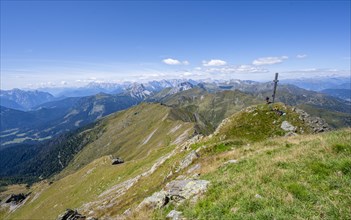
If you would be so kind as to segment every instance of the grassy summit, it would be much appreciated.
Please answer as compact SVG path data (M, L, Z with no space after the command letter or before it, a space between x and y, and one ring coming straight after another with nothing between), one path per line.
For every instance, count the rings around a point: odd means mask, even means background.
M287 106L282 103L274 103L276 104L265 105L267 104L253 106L246 108L235 114L223 121L218 130L218 136L222 136L226 139L240 139L251 142L256 141L260 141L269 138L281 136L285 135L287 132L282 129L281 126L284 121L288 122L296 128L296 133L311 133L311 128L301 119L299 114L294 111L292 107Z

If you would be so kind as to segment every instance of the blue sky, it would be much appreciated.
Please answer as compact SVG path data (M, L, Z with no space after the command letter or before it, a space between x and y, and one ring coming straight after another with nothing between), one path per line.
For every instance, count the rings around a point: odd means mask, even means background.
M1 89L22 88L32 88L50 86L80 86L93 81L103 82L138 81L167 78L191 78L195 79L210 78L224 79L233 78L259 80L270 80L277 71L282 78L312 77L324 75L350 76L350 1L187 1L147 2L139 1L125 2L103 1L1 1Z

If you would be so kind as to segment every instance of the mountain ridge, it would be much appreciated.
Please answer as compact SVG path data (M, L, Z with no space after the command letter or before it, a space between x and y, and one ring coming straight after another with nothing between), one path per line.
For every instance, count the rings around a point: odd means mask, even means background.
M79 212L88 217L109 218L150 218L154 215L165 217L165 213L173 209L181 210L186 216L199 217L197 213L192 213L187 207L194 207L186 202L184 206L171 205L178 202L171 200L171 204L162 208L163 212L153 209L139 210L137 206L154 193L159 191L168 183L177 179L196 178L200 177L191 177L199 172L201 179L208 179L211 183L207 192L203 192L205 197L194 202L196 208L203 201L214 200L211 196L216 188L218 193L224 192L228 186L228 180L217 177L218 173L225 171L225 167L248 165L245 161L253 161L258 160L255 155L262 155L264 159L273 156L275 161L283 156L274 156L281 151L298 149L307 144L309 150L317 147L313 141L322 141L326 136L329 142L339 140L338 144L344 148L350 130L330 132L322 136L308 136L307 133L313 132L305 128L303 133L297 137L275 137L285 135L290 132L282 130L281 125L285 120L290 123L301 133L299 114L293 112L292 107L277 103L272 106L265 104L249 107L233 115L238 118L227 122L212 135L208 136L194 135L194 130L181 142L175 145L171 144L167 147L155 148L148 153L136 153L134 159L125 157L126 163L114 167L111 163L111 158L116 156L133 155L133 153L120 151L111 157L106 153L83 165L77 166L79 162L71 163L63 173L51 180L54 183L41 182L33 186L32 196L12 214L2 214L6 218L38 218L42 216L55 218L67 208L77 208ZM124 120L116 120L124 123L118 125L122 130L124 126L131 126L131 133L138 144L129 145L138 150L138 145L150 144L153 148L158 146L158 138L175 130L180 125L174 120L178 117L171 116L174 124L166 129L162 129L158 126L148 126L137 117L150 120L144 117L150 112L157 112L156 109L169 109L169 107L159 104L149 104L145 103L130 109L105 118L111 120L125 115ZM244 132L249 131L244 127L239 126L246 124L255 126L256 135L262 134L263 138L247 140L246 136L236 132L228 134L228 129L234 132L238 125ZM96 145L86 148L87 153L99 153L95 150L103 147L110 142L106 137L113 137L112 133L106 133L105 138L99 137ZM133 119L144 125L141 131L142 137L136 137L136 125ZM167 143L174 143L188 129L183 129ZM164 119L163 123L167 122L166 112L155 114L162 120L157 120L157 124ZM244 209L237 214L248 216L250 212L246 211L244 204L239 203L239 207ZM339 162L340 169L344 169L346 154L340 151L343 159ZM118 127L104 128L118 135ZM275 132L266 132L264 126L269 124ZM230 159L240 160L232 165L224 163ZM134 140L123 133L116 137L116 141L123 136L130 140ZM197 166L201 165L199 170L190 172L191 168ZM244 175L242 169L235 171L239 175ZM284 205L281 212L289 215ZM222 215L228 215L231 213L224 209ZM256 193L266 197L266 191ZM32 211L39 208L44 211L41 213ZM191 158L190 162L186 162L190 155L198 155ZM166 131L162 135L156 133L162 130ZM278 110L283 111L287 115L279 114ZM346 182L342 181L343 190L346 186ZM290 187L290 182L282 182ZM72 199L63 198L63 194ZM55 196L50 200L45 200L51 196ZM238 184L245 180L238 179ZM341 138L335 140L335 135ZM292 216L299 216L295 212ZM104 132L102 128L96 129ZM76 160L80 158L77 153ZM253 169L251 165L248 169ZM346 175L348 171L343 171ZM264 187L267 182L263 182ZM295 152L304 152L300 150ZM143 128L147 128L146 132Z

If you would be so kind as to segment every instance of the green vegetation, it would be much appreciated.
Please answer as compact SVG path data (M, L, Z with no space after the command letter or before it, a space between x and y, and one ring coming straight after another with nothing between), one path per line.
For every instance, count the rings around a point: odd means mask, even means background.
M319 106L304 104L297 106L312 115L315 116L322 118L331 126L335 128L347 127L351 127L351 110L350 108L349 113L332 111L333 110L324 109Z
M298 133L310 133L310 128L303 123L299 118L298 114L292 111L291 107L286 106L281 103L277 103L272 105L266 105L266 104L254 106L245 109L229 118L230 122L226 124L221 128L218 136L223 136L227 139L239 139L244 140L250 142L260 141L269 138L281 136L285 135L287 132L280 128L283 121L287 121L293 125L296 129ZM277 110L282 111L283 115L277 111L273 111L273 108Z
M77 154L65 170L58 176L64 176L77 170L93 161L93 160L106 155L111 155L115 157L122 157L126 162L144 157L152 150L160 149L176 142L181 142L193 135L195 124L180 114L176 115L172 114L173 110L171 108L157 104L152 104L144 103L122 112L109 116L101 121L104 130L98 139L87 145Z
M110 155L117 157L121 157L125 160L131 160L143 157L151 150L158 149L176 142L181 142L185 140L193 134L196 127L197 120L191 120L192 114L182 111L182 113L175 114L171 108L157 104L150 104L144 103L124 111L113 114L93 124L84 127L74 132L62 135L50 141L38 146L34 145L24 145L3 150L0 156L0 164L2 168L0 175L5 177L0 180L0 185L6 185L10 183L31 183L41 180L38 178L49 178L66 168L55 179L63 177L81 168L90 163L94 160L103 156Z
M250 94L238 91L225 91L210 93L203 89L197 88L192 89L184 91L165 98L160 100L163 102L167 104L167 105L176 106L180 108L185 109L190 112L197 113L207 120L206 121L214 127L217 127L218 125L223 119L228 117L246 107L255 104L262 103L263 99L257 98Z
M250 146L251 151L247 151L247 147L235 148L235 158L240 162L236 164L228 164L205 174L201 177L211 181L211 186L204 198L194 205L187 203L178 208L188 219L313 219L351 219L349 209L351 190L351 130L347 129L324 134L275 139L279 144L271 145L270 140L256 143ZM229 152L218 156L217 160L223 160L229 156ZM158 212L158 217L163 216ZM207 160L203 157L202 161Z
M170 210L175 209L182 211L184 216L190 219L350 219L349 206L351 199L351 129L347 129L315 135L309 135L311 129L299 119L299 115L288 106L278 103L271 105L264 104L250 107L233 115L221 125L215 134L204 138L189 146L190 150L181 150L180 144L191 137L205 122L188 110L192 106L172 108L164 105L143 103L125 111L108 116L90 129L79 132L87 142L73 157L63 171L49 180L34 184L30 190L32 194L29 200L14 212L8 213L0 210L0 217L4 219L54 219L67 208L79 209L82 214L87 215L92 211L95 218L116 218L130 208L135 209L143 199L162 189L168 182L177 178L192 175L187 173L192 165L183 170L176 172L182 160L193 150L198 150L200 157L192 163L202 165L196 172L200 173L200 178L210 181L209 189L197 202L187 201L178 207L171 203L158 210L142 210L132 214L131 219L164 219ZM287 133L280 128L283 121L287 121L297 128L298 137L282 137ZM111 157L122 157L126 163L115 166L111 165ZM171 155L154 169L156 163L167 155ZM121 190L114 186L131 181ZM271 109L279 109L283 114ZM237 160L232 163L226 163L230 160Z

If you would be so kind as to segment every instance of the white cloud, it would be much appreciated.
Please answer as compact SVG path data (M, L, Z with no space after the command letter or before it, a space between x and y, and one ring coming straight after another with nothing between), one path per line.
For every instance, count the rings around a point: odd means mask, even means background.
M298 54L296 57L296 58L301 59L305 58L308 56L305 54Z
M194 74L191 72L187 72L189 71L183 73L184 76L190 76Z
M182 61L177 60L177 59L168 58L161 61L164 63L170 65L188 65L190 64L189 61L186 60Z
M249 65L240 65L238 66L229 66L213 68L209 68L205 70L206 72L211 73L220 73L224 74L243 73L265 73L269 72L269 70L255 66Z
M163 63L170 65L179 65L182 63L180 61L175 59L169 58L166 59L165 60L164 58Z
M203 65L204 66L208 66L206 67L211 66L222 66L227 64L227 62L222 60L217 59L213 59L209 61L202 61Z
M259 58L253 61L252 64L255 65L270 65L280 63L284 62L282 61L288 59L288 57L286 56L282 56L280 57L265 57Z

